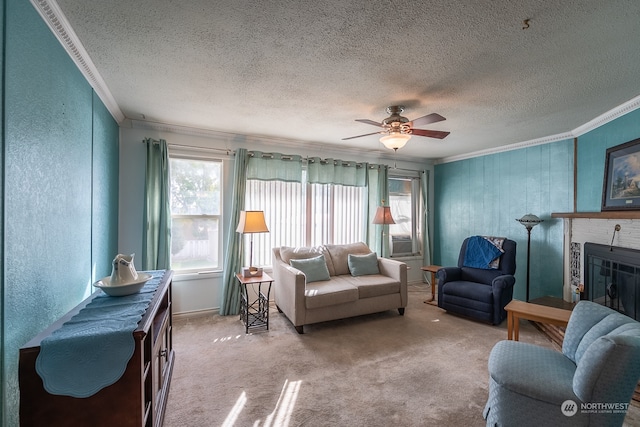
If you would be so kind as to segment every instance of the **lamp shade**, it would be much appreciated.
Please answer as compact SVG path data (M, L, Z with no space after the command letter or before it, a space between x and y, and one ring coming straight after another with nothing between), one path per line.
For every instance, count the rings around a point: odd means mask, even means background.
M396 150L403 147L408 141L412 137L408 134L394 132L380 138L380 142L387 148L391 149Z
M269 232L265 221L264 212L262 211L241 211L238 226L235 232L242 233L262 233Z
M544 221L535 215L531 214L526 214L521 218L516 220L522 224L529 230L539 223L543 222Z
M372 222L374 224L379 224L383 225L388 224L396 224L391 214L390 207L388 206L378 206L374 218Z

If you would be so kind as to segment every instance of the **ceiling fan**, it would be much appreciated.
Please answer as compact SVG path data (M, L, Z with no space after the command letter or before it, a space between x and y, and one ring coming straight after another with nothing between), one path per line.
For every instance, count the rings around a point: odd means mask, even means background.
M366 119L356 119L356 121L377 126L383 129L376 132L345 138L341 140L347 140L377 134L383 134L380 140L387 148L395 150L402 148L413 135L441 139L445 138L451 132L417 129L413 126L421 126L446 120L444 117L436 113L432 113L418 118L411 121L407 118L400 115L404 110L404 106L399 105L397 106L390 106L385 110L391 115L379 123L375 121Z

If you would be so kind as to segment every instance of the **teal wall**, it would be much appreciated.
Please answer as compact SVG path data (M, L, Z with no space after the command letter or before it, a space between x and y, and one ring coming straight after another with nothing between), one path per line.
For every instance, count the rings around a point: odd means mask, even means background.
M526 273L527 231L516 219L530 212L545 220L531 232L530 298L547 295L562 297L563 279L563 220L550 218L551 212L564 212L573 210L573 139L563 141L436 165L435 169L434 220L434 263L438 265L456 265L462 241L470 235L487 235L507 237L517 242L516 279L513 298L526 299Z
M577 211L586 212L596 212L601 210L604 171L607 148L625 143L640 137L640 110L636 110L583 135L578 138L577 166Z
M119 128L106 108L97 95L93 92L93 121L92 144L93 150L92 157L93 161L92 168L92 248L91 255L92 277L97 279L111 274L111 263L117 252L118 244L119 162Z
M0 282L0 396L1 402L5 402L4 395L5 376L4 339L5 334L4 325L5 316L4 311L4 244L5 240L4 235L4 156L5 149L4 134L4 102L0 102L0 243ZM5 0L2 0L0 11L0 45L4 47L5 9ZM0 88L0 100L4 100L4 55L0 55ZM4 425L5 413L4 404L0 404L0 425Z
M5 11L5 31L3 64L4 82L3 104L4 108L2 187L3 191L4 241L2 284L3 425L17 425L19 396L17 371L19 347L41 331L87 296L94 279L110 274L110 262L117 250L118 126L70 58L28 0L7 0Z
M526 269L526 230L514 219L531 212L545 220L531 231L531 298L547 295L562 296L563 276L562 268L563 256L563 237L562 220L550 218L552 212L573 212L573 141L568 140L438 165L435 166L434 249L434 264L455 266L461 241L468 235L485 234L506 236L518 242L516 282L514 298L525 299ZM640 110L635 110L578 137L576 157L576 211L581 212L599 212L601 207L606 149L640 137Z

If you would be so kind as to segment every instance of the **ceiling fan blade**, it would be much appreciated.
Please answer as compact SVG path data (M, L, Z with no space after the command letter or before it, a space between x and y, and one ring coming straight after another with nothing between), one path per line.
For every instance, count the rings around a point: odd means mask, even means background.
M416 129L412 129L412 134L414 135L428 137L433 138L442 139L449 135L451 133L449 132L442 131L428 130Z
M446 120L444 117L436 113L433 113L426 115L413 120L409 124L409 126L413 127L414 126L420 126L438 122Z
M370 124L375 126L382 127L382 124L378 122L372 121L374 120L364 119L356 119L355 121L367 124Z
M374 133L365 134L351 137L343 138L342 137L343 142L344 140L348 140L362 137L367 136L373 135L375 134L379 134L383 132L372 132Z

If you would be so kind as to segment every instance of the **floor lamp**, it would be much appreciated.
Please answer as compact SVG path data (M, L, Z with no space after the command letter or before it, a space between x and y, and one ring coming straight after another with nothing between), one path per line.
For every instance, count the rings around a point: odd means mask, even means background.
M527 214L521 218L516 220L522 224L527 230L528 235L527 256L526 286L526 301L529 302L530 278L530 257L531 229L538 224L544 221L535 215L531 214Z
M381 225L381 247L380 256L383 257L384 245L384 225L395 224L395 222L391 214L390 206L378 206L372 223L377 225ZM382 203L384 204L384 200Z

